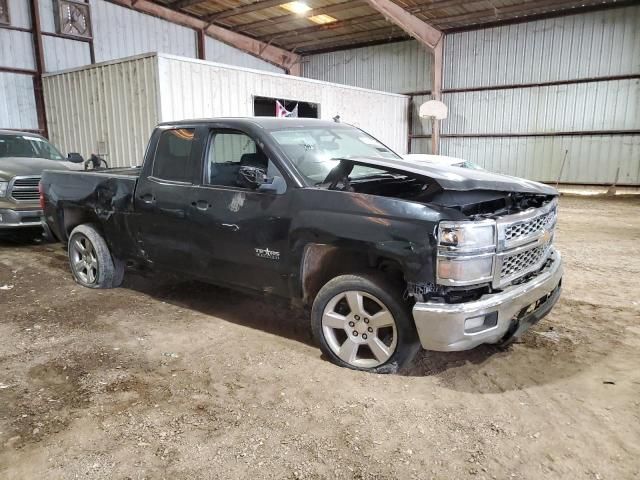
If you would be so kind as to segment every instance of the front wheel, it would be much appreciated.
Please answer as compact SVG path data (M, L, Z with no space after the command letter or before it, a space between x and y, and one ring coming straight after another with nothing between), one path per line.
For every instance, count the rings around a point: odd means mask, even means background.
M382 278L366 275L345 275L334 278L321 289L314 301L311 314L312 332L323 353L335 364L353 369L369 371L395 371L410 361L418 349L417 334L407 305L402 299L402 292L394 285Z
M123 262L112 256L104 239L95 226L90 224L85 224L77 227L71 232L68 245L68 252L70 265L75 281L88 288L112 288L117 287L122 283L124 275L124 266Z

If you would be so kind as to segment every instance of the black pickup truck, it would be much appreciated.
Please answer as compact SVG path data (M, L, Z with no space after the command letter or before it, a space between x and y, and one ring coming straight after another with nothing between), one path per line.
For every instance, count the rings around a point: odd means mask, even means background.
M308 119L240 118L199 120L160 124L151 136L142 167L91 172L45 171L40 185L45 222L55 237L67 243L71 269L77 282L92 289L120 286L126 269L161 270L237 289L252 290L290 298L311 308L311 329L321 349L335 364L362 370L391 371L407 362L419 348L448 351L467 350L483 343L508 343L549 312L560 295L563 262L552 245L557 211L557 191L542 184L488 172L408 162L362 130L344 124Z

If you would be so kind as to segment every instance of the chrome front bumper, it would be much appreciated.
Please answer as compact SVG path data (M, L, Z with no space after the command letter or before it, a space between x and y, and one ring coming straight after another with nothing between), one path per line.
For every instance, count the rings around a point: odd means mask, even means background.
M42 210L24 210L0 209L0 230L5 228L9 229L27 227L40 227L41 225Z
M416 303L413 309L413 316L422 346L427 350L444 351L457 351L470 349L484 343L497 343L509 333L519 336L531 325L546 315L558 299L560 292L560 284L563 273L561 254L553 250L549 258L553 261L548 267L533 279L526 283L508 287L499 293L485 295L477 301L455 304L431 303ZM514 325L512 321L520 312L544 297L545 301L534 310L529 311L519 319L519 324Z

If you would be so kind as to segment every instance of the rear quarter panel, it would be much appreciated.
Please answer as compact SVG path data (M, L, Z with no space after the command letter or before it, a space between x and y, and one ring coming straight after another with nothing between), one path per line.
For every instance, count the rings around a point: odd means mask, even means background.
M41 185L45 200L44 216L46 222L58 239L65 243L72 229L80 223L98 223L111 250L117 256L124 259L137 255L135 221L134 217L133 200L138 177L134 174L124 171L108 172L67 172L45 171L42 178Z

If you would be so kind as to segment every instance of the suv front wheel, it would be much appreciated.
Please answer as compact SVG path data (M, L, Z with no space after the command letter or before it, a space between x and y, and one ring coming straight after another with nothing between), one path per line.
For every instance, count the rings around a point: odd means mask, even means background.
M378 275L359 274L338 276L325 284L314 300L311 315L312 332L323 353L334 363L341 366L359 370L385 372L397 370L412 359L419 347L417 335L408 306L402 299L402 290Z

